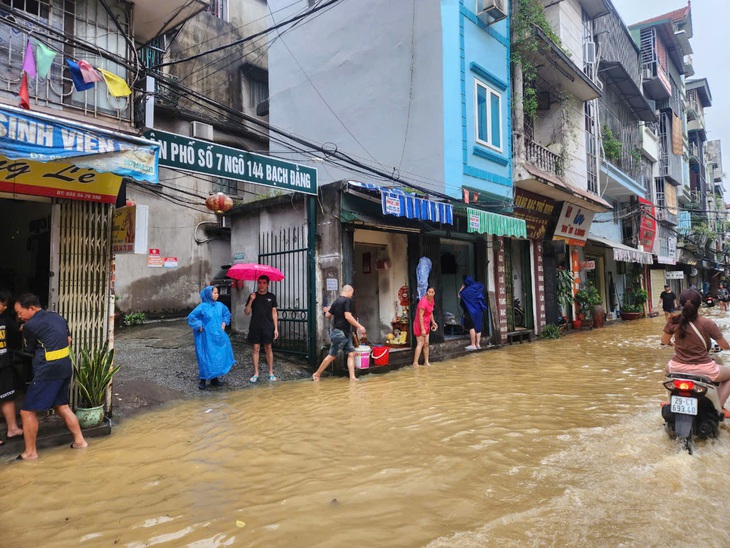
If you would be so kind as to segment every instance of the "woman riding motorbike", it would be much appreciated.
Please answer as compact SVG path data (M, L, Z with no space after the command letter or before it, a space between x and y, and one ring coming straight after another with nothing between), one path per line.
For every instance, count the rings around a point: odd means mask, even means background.
M667 365L668 373L684 373L704 376L715 382L720 383L718 389L718 397L723 407L730 394L730 367L719 366L709 355L712 338L723 350L730 350L730 345L714 321L699 315L699 310L702 303L702 296L696 289L687 289L680 294L679 301L682 308L681 314L672 317L665 325L661 340L662 345L674 345L675 353Z

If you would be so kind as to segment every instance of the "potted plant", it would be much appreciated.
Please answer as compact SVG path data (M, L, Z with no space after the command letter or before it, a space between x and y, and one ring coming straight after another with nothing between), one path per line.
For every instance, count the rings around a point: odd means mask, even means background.
M114 350L109 348L106 342L103 347L91 350L83 348L78 356L72 354L76 385L79 393L80 399L75 410L76 415L82 428L90 428L101 423L104 416L104 406L106 399L106 392L114 375L118 372L120 366L114 367Z
M628 287L624 294L620 311L620 315L623 320L632 320L640 318L644 312L644 305L648 299L648 292L641 288L634 288Z
M593 284L592 282L587 282L581 289L577 291L574 299L577 304L583 319L587 316L594 314L595 307L602 304L602 299L598 290Z
M562 267L557 270L557 297L558 303L565 312L564 318L567 321L568 312L570 309L573 299L573 276L571 272Z

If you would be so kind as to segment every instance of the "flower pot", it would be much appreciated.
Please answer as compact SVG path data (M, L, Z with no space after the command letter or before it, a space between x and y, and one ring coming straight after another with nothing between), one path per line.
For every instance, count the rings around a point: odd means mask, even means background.
M581 328L582 321L580 320L573 320L572 323L573 329L578 330L582 329Z
M620 315L621 319L626 321L639 319L643 313L639 312L621 312Z
M581 312L578 312L576 315L576 319L581 322L585 320L585 313Z
M99 425L103 421L104 415L104 405L96 407L86 408L77 407L75 411L76 416L82 429L91 428Z

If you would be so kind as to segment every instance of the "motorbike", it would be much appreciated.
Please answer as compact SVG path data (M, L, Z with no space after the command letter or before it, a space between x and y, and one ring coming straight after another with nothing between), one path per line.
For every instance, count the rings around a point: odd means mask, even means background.
M715 305L715 299L708 293L706 294L705 294L703 298L703 302L706 307L714 307Z
M668 373L663 384L668 392L670 402L663 403L661 412L665 423L665 430L672 439L676 439L682 448L692 455L695 439L718 438L720 423L724 421L725 414L718 397L717 385L708 378L703 376L680 373Z

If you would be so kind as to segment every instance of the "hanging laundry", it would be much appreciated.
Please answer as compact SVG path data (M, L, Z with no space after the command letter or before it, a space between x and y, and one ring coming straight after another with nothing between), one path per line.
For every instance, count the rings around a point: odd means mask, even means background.
M66 58L66 62L69 69L69 73L75 87L77 91L84 91L90 89L94 87L94 82L88 83L84 81L82 73L77 63Z
M78 60L78 65L83 77L84 82L88 83L99 82L103 81L102 77L94 67L86 61L82 60Z
M124 79L110 72L103 69L99 69L105 80L110 94L115 97L127 96L132 94L131 90Z
M54 59L57 53L49 48L41 42L36 40L36 65L38 76L45 79L49 72Z
M22 78L19 95L20 101L20 107L25 109L30 110L30 102L28 86L27 79L27 75L24 71Z
M32 78L36 77L37 73L36 65L34 56L33 51L30 40L28 40L23 62L22 69L26 74Z

